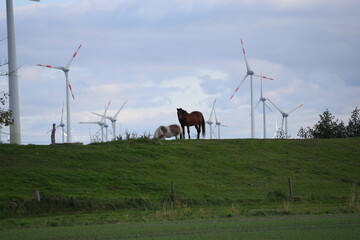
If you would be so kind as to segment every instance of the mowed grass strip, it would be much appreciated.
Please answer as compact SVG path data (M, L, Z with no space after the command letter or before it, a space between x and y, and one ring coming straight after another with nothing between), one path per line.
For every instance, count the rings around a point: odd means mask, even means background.
M350 214L345 215L336 215L300 216L249 218L221 219L214 219L210 221L186 221L119 224L65 227L28 229L5 230L0 232L0 238L10 240L38 240L42 239L53 240L82 240L137 239L195 239L267 239L324 239L329 240L334 239L356 239L360 234L360 215Z

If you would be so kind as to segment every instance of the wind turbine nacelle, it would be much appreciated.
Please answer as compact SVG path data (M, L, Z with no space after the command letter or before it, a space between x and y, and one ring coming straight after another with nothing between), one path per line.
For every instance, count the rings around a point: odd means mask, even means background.
M247 75L251 75L249 76L254 75L254 71L250 70L248 70L247 73Z

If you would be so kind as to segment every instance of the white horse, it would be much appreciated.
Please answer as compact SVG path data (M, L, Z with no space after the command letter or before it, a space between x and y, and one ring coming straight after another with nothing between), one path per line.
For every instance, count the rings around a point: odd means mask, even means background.
M159 138L161 139L170 138L174 136L177 140L180 135L180 139L182 138L183 134L182 127L176 124L171 124L173 125L165 126L161 126L157 128L154 134L154 138Z

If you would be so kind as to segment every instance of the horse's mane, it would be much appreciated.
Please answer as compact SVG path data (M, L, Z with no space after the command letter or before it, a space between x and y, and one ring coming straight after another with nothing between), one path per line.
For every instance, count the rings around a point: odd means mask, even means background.
M181 108L177 108L177 110L182 112L183 113L189 113L187 111Z

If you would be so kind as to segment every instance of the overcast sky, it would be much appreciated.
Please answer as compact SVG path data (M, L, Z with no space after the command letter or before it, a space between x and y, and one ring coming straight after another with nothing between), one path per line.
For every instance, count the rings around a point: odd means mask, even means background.
M120 132L153 133L158 126L178 123L176 108L182 108L188 111L201 111L208 120L214 98L218 120L227 127L221 128L221 138L249 138L251 133L250 116L250 82L246 80L230 102L230 97L246 73L246 68L239 39L243 39L249 63L253 71L276 79L263 82L264 95L272 100L279 108L288 111L301 104L305 104L288 117L288 133L295 139L300 127L313 126L326 109L347 124L351 111L360 104L360 0L207 0L91 0L43 1L39 3L22 0L14 0L18 66L20 64L19 77L22 144L50 144L50 135L46 133L54 123L60 123L62 105L65 100L65 77L62 71L35 66L36 64L65 65L79 45L83 44L71 67L69 75L76 99L71 101L72 123L75 141L89 143L89 130L94 135L100 128L96 125L82 125L79 121L98 121L99 117L89 112L103 113L105 105L111 100L108 114L113 115L127 98L127 103L118 117L117 128ZM272 112L267 111L267 134L270 138L275 132L276 124L281 125L281 115L270 105ZM2 1L0 9L0 38L6 37L6 22L5 1ZM262 137L262 110L260 106L255 111L255 133L258 138ZM260 80L254 77L254 101L256 105L260 96ZM3 40L0 44L1 60L7 59L7 43ZM8 91L8 79L4 76L0 81L0 91ZM57 142L61 141L60 129L57 133ZM207 125L207 139L210 132ZM192 127L192 138L195 131Z

